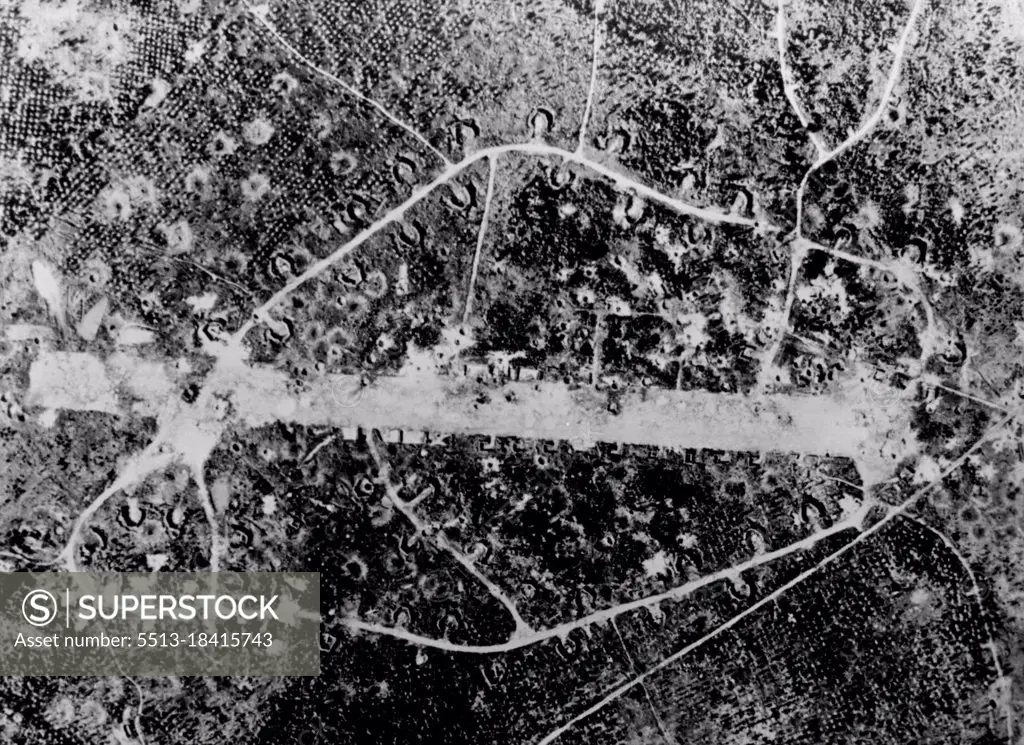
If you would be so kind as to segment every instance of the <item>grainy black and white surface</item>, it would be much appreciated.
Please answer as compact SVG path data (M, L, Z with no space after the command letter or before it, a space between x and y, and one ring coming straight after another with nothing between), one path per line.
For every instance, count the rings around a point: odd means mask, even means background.
M38 745L429 744L1024 743L1024 546L1022 414L1024 403L1024 4L1019 0L390 0L177 0L7 0L0 9L0 570L320 571L323 596L323 674L317 679L0 679L0 741Z

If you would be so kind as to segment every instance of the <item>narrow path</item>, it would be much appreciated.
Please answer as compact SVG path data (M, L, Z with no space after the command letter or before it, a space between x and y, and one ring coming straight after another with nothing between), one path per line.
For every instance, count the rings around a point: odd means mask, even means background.
M467 572L484 586L488 591L509 613L515 624L514 638L531 633L532 629L522 617L516 605L500 587L480 571L474 561L453 546L438 526L427 523L417 514L413 505L402 498L391 478L390 465L382 456L371 432L366 439L367 445L378 470L377 482L385 488L390 503L402 513L414 528L418 537L433 541L439 548L453 557Z
M489 169L484 203L472 266L469 284L463 316L463 324L467 323L472 311L476 283L490 215L494 191L497 167L497 157L490 157L488 161Z
M758 391L765 391L770 390L773 382L770 378L776 367L775 362L781 349L789 327L789 321L795 296L799 271L807 254L807 247L794 242L790 258L790 267L779 325L775 332L775 336L767 350L761 357L761 363L758 375Z
M211 572L221 572L221 559L227 551L223 539L216 510L206 483L202 465L198 467L190 467L197 491L198 498L206 519L211 536L210 541L209 563Z
M675 740L670 736L658 711L648 686L644 681L641 685L648 707L654 719L660 734L667 745L676 745ZM624 653L631 674L636 675L640 672L636 666L635 661L628 648L615 620L613 618L610 623Z
M932 381L922 378L921 380L922 384L950 393L965 399L1004 413L1010 413L1007 408L991 401L937 382Z
M390 122L410 134L441 160L447 168L453 164L442 152L435 147L421 134L376 100L365 95L343 80L316 65L302 54L283 37L267 18L269 11L269 5L254 6L246 2L245 4L250 14L271 36L279 45L312 71L342 88L352 96L374 108Z
M593 35L591 72L583 115L581 121L577 147L575 152L581 155L585 146L585 140L590 118L592 113L594 97L597 82L599 66L599 57L601 45L602 16L605 5L605 0L593 0L594 4L593 17Z

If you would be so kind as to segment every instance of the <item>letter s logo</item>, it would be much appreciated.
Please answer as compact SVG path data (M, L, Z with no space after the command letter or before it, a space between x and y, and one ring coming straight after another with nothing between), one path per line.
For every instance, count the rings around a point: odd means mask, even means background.
M57 615L58 611L57 601L50 592L40 589L36 589L29 592L22 601L22 612L25 620L33 626L42 627L52 622Z

